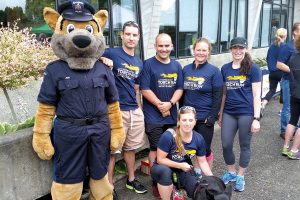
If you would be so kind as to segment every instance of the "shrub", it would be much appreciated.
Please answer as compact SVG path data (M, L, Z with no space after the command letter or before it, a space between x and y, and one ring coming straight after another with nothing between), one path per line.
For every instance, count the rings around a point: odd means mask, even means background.
M32 80L36 80L41 77L42 77L44 69L49 62L56 59L56 57L53 52L48 41L40 42L37 41L35 35L30 33L30 29L28 28L20 29L17 24L20 21L18 20L12 24L8 24L5 28L1 23L0 30L0 88L2 88L5 96L9 105L13 117L16 123L18 122L14 109L9 96L7 92L8 89L14 89L23 86L27 84Z
M21 86L25 85L31 80L35 80L42 76L45 67L50 61L55 59L54 53L50 47L49 43L45 42L41 43L36 40L35 35L30 34L30 29L26 28L20 30L17 25L17 21L15 21L12 26L4 27L0 27L0 88L10 89L17 88Z

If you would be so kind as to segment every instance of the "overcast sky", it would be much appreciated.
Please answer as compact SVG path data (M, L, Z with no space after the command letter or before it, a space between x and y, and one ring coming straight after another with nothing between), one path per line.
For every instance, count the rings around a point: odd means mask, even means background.
M23 8L24 11L25 7L25 4L26 0L0 0L0 10L4 10L6 6L7 7L14 7L19 6Z

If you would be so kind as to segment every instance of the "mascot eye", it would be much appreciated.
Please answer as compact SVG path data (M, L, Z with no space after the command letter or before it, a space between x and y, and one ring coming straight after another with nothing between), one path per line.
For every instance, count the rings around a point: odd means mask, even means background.
M68 24L67 27L67 32L69 33L73 31L74 29L75 31L75 26L72 24Z
M85 28L86 30L92 34L93 34L93 27L91 25L87 25Z

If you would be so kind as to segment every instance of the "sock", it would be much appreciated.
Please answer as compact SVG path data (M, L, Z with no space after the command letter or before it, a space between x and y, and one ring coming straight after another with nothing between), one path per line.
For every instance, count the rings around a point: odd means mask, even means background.
M128 178L129 183L130 182L133 182L135 178L131 179Z
M201 169L199 168L194 168L194 170L197 176L198 174L200 177L201 173Z
M296 153L299 151L298 149L296 150L291 150L291 152Z
M289 148L289 145L284 145L284 148Z

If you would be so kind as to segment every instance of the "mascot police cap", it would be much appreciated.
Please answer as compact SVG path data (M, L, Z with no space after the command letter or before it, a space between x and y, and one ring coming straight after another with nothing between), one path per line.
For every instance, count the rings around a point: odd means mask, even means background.
M90 4L85 1L81 0L70 0L62 4L58 7L58 11L60 15L61 14L64 19L75 21L80 21L84 22L85 21L89 21L93 19L93 14L95 14L95 10Z

